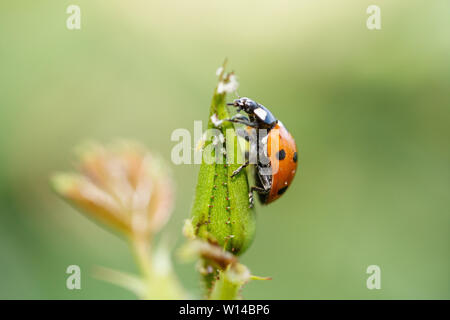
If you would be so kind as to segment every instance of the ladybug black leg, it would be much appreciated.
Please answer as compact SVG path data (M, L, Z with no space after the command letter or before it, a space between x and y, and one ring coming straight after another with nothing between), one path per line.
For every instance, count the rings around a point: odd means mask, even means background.
M224 119L221 121L227 121L237 123L244 124L250 127L257 128L259 128L259 124L255 122L251 122L248 118L241 114L236 114L236 115L229 119Z
M266 194L270 192L270 190L266 190L263 188L255 186L254 186L250 188L249 195L249 207L252 208L253 208L254 204L254 200L253 193L255 191L261 194Z
M241 128L237 129L236 130L236 134L240 137L244 138L247 142L248 141L250 140L250 136L248 132L245 130Z
M231 178L232 178L239 174L243 169L249 165L249 161L247 161L239 167L234 171L233 172L231 176Z

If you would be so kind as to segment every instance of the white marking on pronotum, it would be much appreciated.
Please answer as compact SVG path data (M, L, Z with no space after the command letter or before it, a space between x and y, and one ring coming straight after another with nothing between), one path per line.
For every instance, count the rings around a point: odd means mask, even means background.
M261 108L258 108L254 110L254 112L260 119L264 120L266 118L267 114L267 112Z

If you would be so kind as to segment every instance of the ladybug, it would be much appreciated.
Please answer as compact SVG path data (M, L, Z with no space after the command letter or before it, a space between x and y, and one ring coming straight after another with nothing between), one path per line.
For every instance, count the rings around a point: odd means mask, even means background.
M235 100L227 105L236 107L237 112L244 111L248 116L238 113L231 118L223 120L246 125L247 131L238 131L236 132L250 142L250 150L249 155L256 155L256 159L247 159L238 169L233 172L232 177L235 176L252 162L255 166L254 172L256 185L250 188L249 197L250 207L254 205L253 194L256 191L262 204L268 204L274 201L283 195L291 183L296 173L298 157L296 144L293 137L280 121L276 119L269 109L258 103L248 98L243 97Z

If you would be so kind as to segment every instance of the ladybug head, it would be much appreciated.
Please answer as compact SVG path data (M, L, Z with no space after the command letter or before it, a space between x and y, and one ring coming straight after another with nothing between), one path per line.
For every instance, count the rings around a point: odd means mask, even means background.
M258 104L254 101L248 98L244 97L232 101L234 102L227 105L232 105L236 107L237 109L237 111L243 110L247 113L253 113L253 112L258 106Z

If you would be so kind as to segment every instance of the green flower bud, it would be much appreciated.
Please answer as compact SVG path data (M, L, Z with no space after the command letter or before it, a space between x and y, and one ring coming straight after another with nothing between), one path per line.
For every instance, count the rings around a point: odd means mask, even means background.
M224 137L225 152L217 151L218 148L207 148L213 141L205 141L204 151L217 160L211 164L205 162L205 154L200 168L193 207L191 212L193 229L196 237L217 245L236 255L242 254L251 244L255 231L255 211L249 207L249 201L248 197L249 187L246 169L231 179L233 172L242 164L242 153L232 122L224 122L220 128L216 128L210 119L207 129L217 129L221 131ZM219 83L216 89L212 100L210 116L216 115L219 120L230 118L226 105L226 93L236 89L237 83L233 74L225 74L222 67L219 77Z

